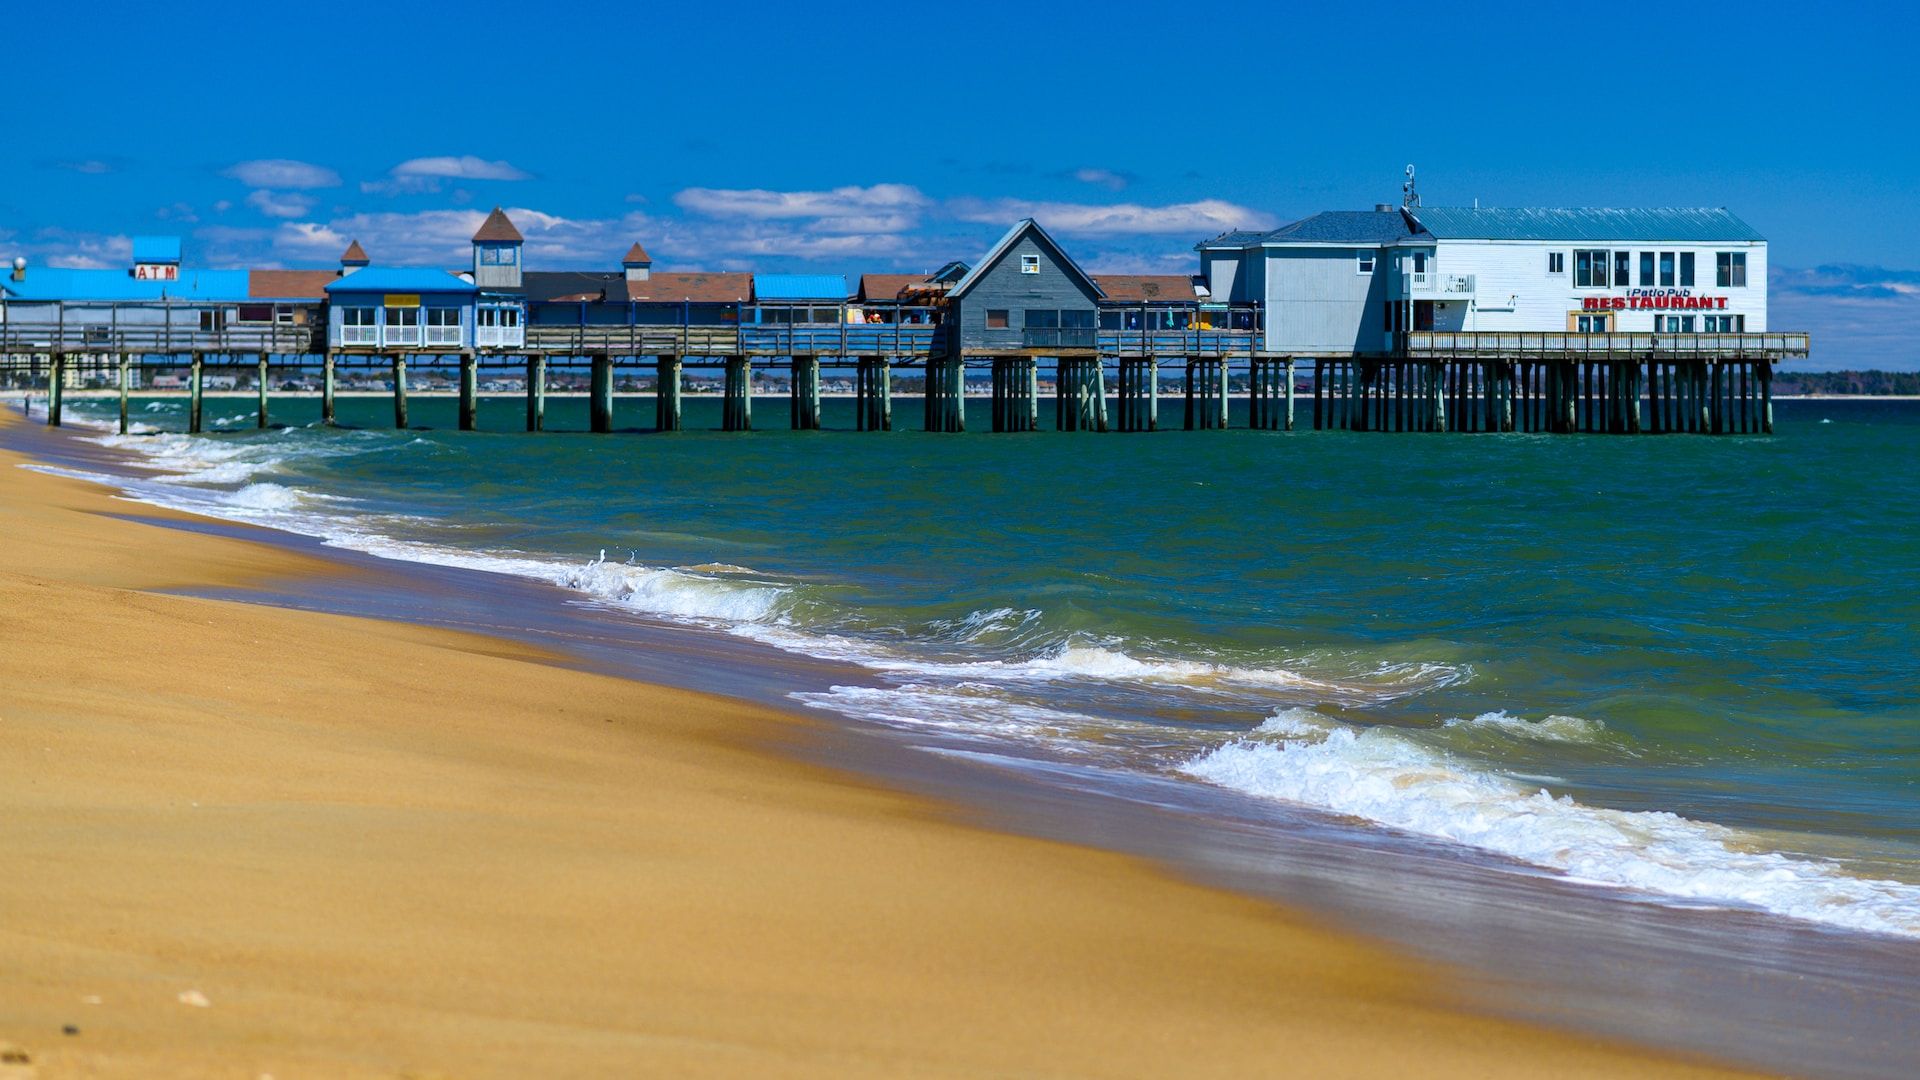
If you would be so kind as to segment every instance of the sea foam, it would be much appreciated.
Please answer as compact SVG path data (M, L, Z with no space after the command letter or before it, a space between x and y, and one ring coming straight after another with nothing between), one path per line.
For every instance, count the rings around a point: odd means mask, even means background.
M1202 753L1181 768L1191 776L1246 794L1294 803L1492 852L1573 878L1707 905L1748 907L1855 930L1920 937L1920 886L1854 876L1838 863L1765 850L1760 840L1740 831L1663 812L1627 811L1593 807L1527 784L1421 743L1406 733L1387 727L1356 728L1296 710L1278 715L1242 738Z

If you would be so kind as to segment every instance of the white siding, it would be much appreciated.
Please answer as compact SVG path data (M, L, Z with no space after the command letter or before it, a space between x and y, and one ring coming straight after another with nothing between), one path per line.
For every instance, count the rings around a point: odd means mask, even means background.
M1376 248L1330 247L1267 248L1261 261L1263 296L1266 307L1266 347L1269 351L1306 353L1379 352L1384 348L1384 314L1389 272L1387 261ZM1373 273L1360 274L1358 256L1363 249L1376 254Z
M1762 332L1767 326L1766 243L1758 242L1706 244L1688 243L1497 241L1439 240L1435 270L1447 274L1473 275L1476 279L1475 299L1461 329L1488 331L1565 331L1569 313L1581 312L1586 297L1624 297L1644 287L1639 280L1640 252L1694 252L1696 260L1695 284L1689 289L1675 285L1697 297L1727 297L1726 309L1712 309L1715 314L1744 315L1747 332ZM1606 288L1575 288L1574 250L1630 250L1631 285L1612 283ZM1717 253L1746 252L1748 285L1721 289L1715 279ZM1664 309L1648 308L1615 311L1614 330L1626 332L1652 332L1656 314L1666 314ZM1557 251L1563 255L1564 273L1548 274L1548 253ZM1675 310L1676 314L1706 315L1707 310Z

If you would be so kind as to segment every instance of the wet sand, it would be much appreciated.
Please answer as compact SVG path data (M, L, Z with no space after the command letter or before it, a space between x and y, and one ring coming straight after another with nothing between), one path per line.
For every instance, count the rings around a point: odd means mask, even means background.
M0 846L0 1037L32 1060L0 1064L0 1075L76 1076L1135 1075L1708 1075L1714 1071L1627 1047L1471 1014L1451 969L1414 960L1274 904L1175 880L1142 859L975 828L956 809L819 765L816 725L783 711L596 674L527 644L430 628L155 592L232 588L348 572L338 564L257 542L150 524L174 515L116 500L99 487L28 472L0 455Z

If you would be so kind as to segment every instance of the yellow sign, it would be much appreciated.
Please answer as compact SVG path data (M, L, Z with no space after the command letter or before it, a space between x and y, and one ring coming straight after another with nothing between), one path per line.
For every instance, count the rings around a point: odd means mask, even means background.
M416 308L420 306L420 294L387 294L384 301L385 306L396 308Z

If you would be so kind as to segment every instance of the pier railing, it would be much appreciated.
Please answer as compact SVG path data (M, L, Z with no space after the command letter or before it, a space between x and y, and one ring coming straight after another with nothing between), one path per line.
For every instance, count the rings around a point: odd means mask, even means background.
M740 354L741 342L740 328L733 326L696 327L665 325L530 325L526 328L525 348L538 353L581 355L602 354L619 356L731 356Z
M221 329L199 330L185 326L78 324L44 324L10 321L0 324L0 354L130 354L134 355L255 354L297 355L323 352L323 327L286 325L229 325Z
M1098 333L1095 345L1100 354L1134 357L1250 356L1255 348L1259 333L1251 329L1121 330L1102 329Z
M1783 359L1808 357L1810 350L1810 335L1801 332L1761 333L1654 333L1632 332L1606 333L1476 331L1414 331L1401 334L1400 351L1409 358L1427 360L1481 360L1562 358L1579 360L1636 359L1655 358L1672 361L1734 359Z

